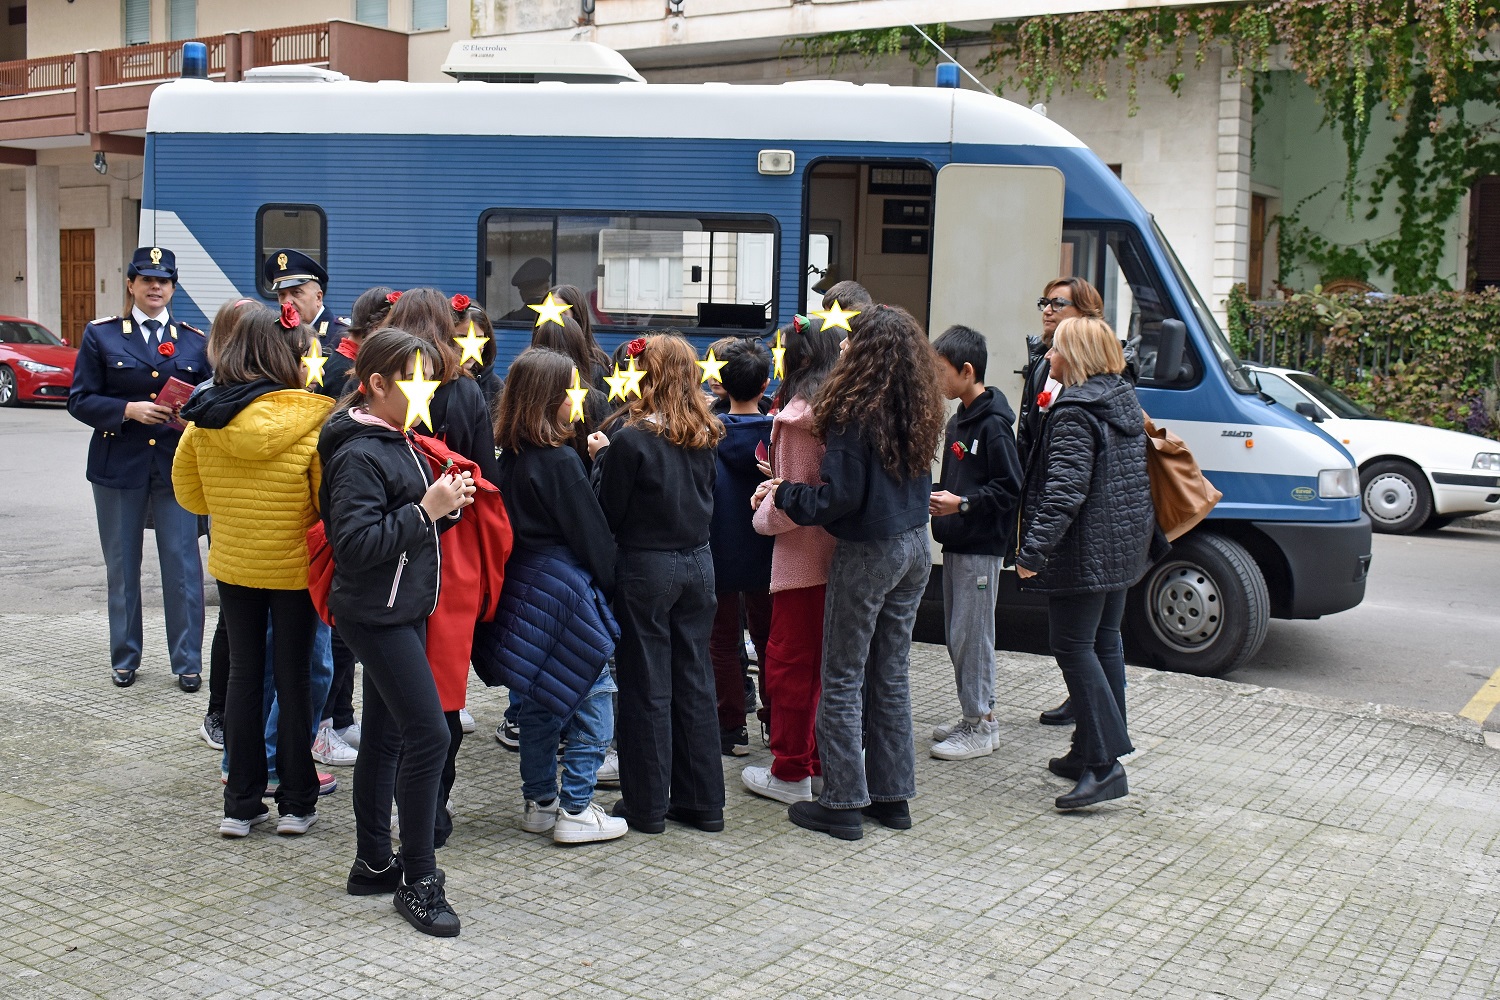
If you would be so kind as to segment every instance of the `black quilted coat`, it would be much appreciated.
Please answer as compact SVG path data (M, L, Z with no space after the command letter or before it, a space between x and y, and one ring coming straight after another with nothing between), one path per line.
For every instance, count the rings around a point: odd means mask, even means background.
M1036 593L1057 594L1115 591L1135 584L1147 570L1154 515L1146 467L1146 442L1141 406L1129 381L1120 375L1103 374L1062 392L1044 421L1040 440L1028 461L1023 492L1021 541L1016 564L1038 573L1020 586Z

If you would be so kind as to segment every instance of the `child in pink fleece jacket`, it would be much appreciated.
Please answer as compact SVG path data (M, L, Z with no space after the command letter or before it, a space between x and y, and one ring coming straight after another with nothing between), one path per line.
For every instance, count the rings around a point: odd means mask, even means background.
M757 532L775 537L771 570L772 613L762 677L770 708L770 746L774 762L768 767L746 767L741 774L743 785L754 794L788 803L813 800L812 778L821 773L814 732L821 682L824 599L835 539L822 528L798 526L772 503L760 503L752 520ZM813 399L839 354L838 335L801 321L777 333L784 351L784 378L776 398L779 408L772 428L769 466L761 470L795 482L819 484L824 445L813 436Z

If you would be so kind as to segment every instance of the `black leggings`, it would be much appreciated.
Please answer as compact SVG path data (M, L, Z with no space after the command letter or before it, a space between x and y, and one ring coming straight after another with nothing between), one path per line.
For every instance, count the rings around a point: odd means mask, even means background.
M444 847L452 831L452 820L447 811L446 804L456 778L456 760L464 735L458 710L444 713L449 735L449 744L442 772L435 813L434 843L436 847Z
M273 590L238 586L220 581L221 619L226 621L230 654L230 666L225 709L225 743L230 768L224 794L226 817L248 820L260 815L267 774L265 743L264 676L266 660L266 622L269 614L273 639L272 662L280 719L275 764L280 781L275 798L280 814L306 816L316 812L318 782L310 751L312 724L310 661L317 616L307 590Z
M333 669L333 678L324 713L325 718L331 719L333 728L340 730L347 728L354 722L352 698L355 669L355 656L343 641L339 631L335 626L331 634Z
M450 745L449 729L425 652L426 620L401 626L371 626L341 619L338 626L345 642L363 665L361 743L354 771L353 794L358 856L376 868L383 867L390 855L390 810L393 797L401 815L403 864L409 883L435 871L434 827L443 772Z
M221 609L211 643L209 678L208 714L219 714L222 718L225 708L229 671L229 646L226 619Z

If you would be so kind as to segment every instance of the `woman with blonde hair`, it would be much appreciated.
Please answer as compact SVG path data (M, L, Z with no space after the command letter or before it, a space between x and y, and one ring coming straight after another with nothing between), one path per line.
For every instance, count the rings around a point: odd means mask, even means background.
M598 431L588 438L595 460L594 487L617 545L614 609L622 632L616 655L619 689L619 762L622 797L614 812L641 833L662 833L667 818L711 833L723 829L724 786L718 735L715 681L707 649L717 606L709 537L716 472L716 445L725 432L699 389L698 356L689 341L675 335L649 336L637 359L645 372L640 393L615 415L623 421L608 437Z
M1129 792L1125 772L1118 759L1134 750L1126 730L1124 665L1119 632L1127 591L1146 571L1154 517L1147 472L1143 413L1132 384L1123 374L1126 360L1113 330L1100 318L1068 318L1058 324L1047 357L1052 377L1063 386L1055 399L1048 400L1040 438L1028 461L1023 488L1021 538L1016 564L1022 588L1048 597L1050 645L1064 676L1077 724L1069 753L1048 763L1053 773L1077 782L1074 790L1055 799L1058 810L1070 810L1125 796Z

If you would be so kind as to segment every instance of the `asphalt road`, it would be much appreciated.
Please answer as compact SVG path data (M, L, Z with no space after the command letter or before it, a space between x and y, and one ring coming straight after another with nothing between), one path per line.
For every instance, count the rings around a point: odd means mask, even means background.
M1485 530L1460 523L1441 532L1404 537L1375 535L1374 560L1365 602L1354 609L1316 621L1272 621L1266 645L1251 663L1227 676L1229 680L1291 689L1346 699L1458 713L1500 666L1500 529L1500 523L1488 523ZM83 475L90 430L56 406L0 409L0 527L8 552L0 578L0 609L23 612L69 611L104 607L106 597L90 488ZM1019 651L1046 652L1045 616L1027 612L1007 612L999 623L1001 646ZM145 554L145 604L161 603L150 533ZM1489 725L1500 729L1500 712L1495 712ZM147 636L148 652L159 637Z

